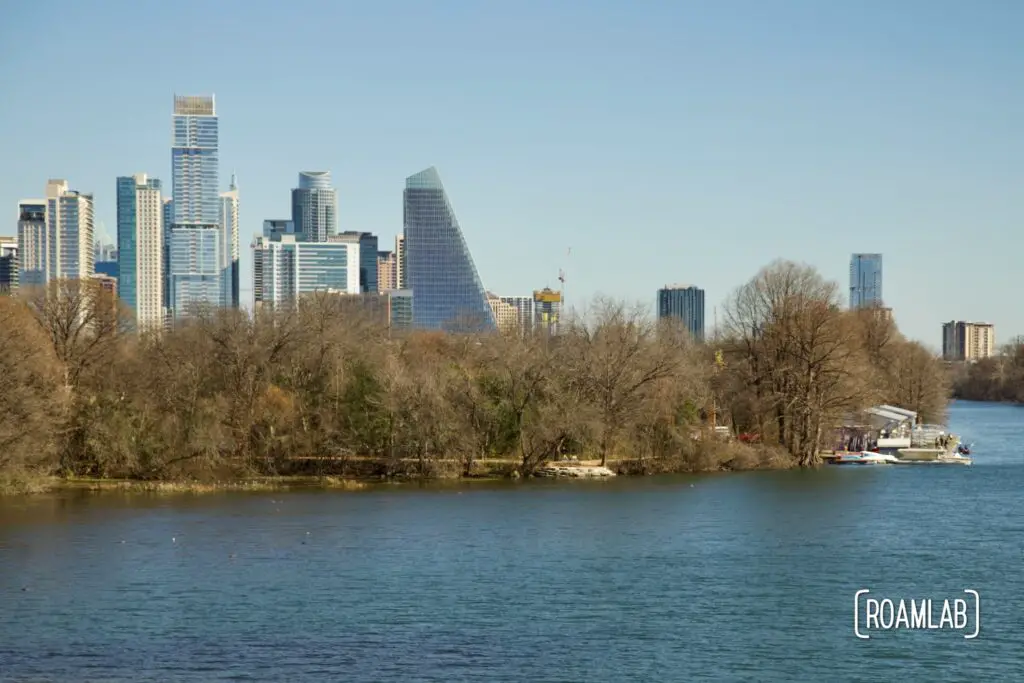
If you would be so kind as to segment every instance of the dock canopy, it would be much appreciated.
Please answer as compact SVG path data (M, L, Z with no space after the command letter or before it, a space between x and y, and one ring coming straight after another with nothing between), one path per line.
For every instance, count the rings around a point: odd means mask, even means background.
M916 419L916 412L887 405L868 407L865 412L873 423L879 424L886 427L908 423L912 424Z

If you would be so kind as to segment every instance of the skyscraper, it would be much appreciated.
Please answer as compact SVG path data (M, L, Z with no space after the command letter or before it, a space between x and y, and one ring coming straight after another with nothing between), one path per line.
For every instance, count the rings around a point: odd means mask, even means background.
M223 291L224 295L223 306L230 308L238 308L240 295L239 270L239 193L236 176L232 174L230 187L228 191L220 194L221 251L223 262Z
M403 234L398 234L395 239L395 289L404 290L407 288L406 272L406 259L405 238Z
M331 183L330 171L308 171L299 173L299 187L292 190L292 216L295 232L301 235L300 240L314 242L325 242L327 238L337 233L337 199L336 192Z
M164 275L164 206L160 181L142 174L129 177L118 177L117 182L117 236L118 256L117 289L119 297L134 313L137 329L142 330L160 329L163 321Z
M194 304L221 305L226 299L224 292L224 239L221 224L221 202L219 194L218 120L213 96L176 96L174 100L172 157L172 223L167 236L167 288L168 306L176 317L186 317Z
M63 278L77 279L90 277L94 273L93 218L93 196L69 189L66 180L51 179L47 184L45 200L21 200L18 211L19 267L22 286L41 286L54 279Z
M872 254L852 254L850 265L849 307L853 309L883 305L882 274L882 253Z
M705 337L705 293L703 289L688 285L667 285L658 291L658 320L673 318L682 322L696 341L703 341Z
M377 271L378 291L382 293L388 291L396 289L397 285L395 263L395 253L392 251L377 251Z
M991 323L958 321L950 321L942 325L943 337L943 359L953 361L975 361L995 355L995 344L994 327Z
M404 192L404 266L400 269L407 287L412 290L414 323L420 329L470 328L495 330L496 324L486 293L451 205L435 168L431 167L408 178Z

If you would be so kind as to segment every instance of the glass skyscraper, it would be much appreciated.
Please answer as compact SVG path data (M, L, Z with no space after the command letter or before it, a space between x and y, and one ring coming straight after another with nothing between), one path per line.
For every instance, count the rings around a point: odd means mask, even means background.
M292 217L295 232L302 236L298 239L311 242L325 242L327 238L337 233L337 201L336 190L332 187L330 171L308 171L299 173L299 187L292 190Z
M194 304L222 305L225 300L224 264L227 260L221 218L221 199L219 193L218 120L213 96L175 96L173 121L171 226L168 232L166 249L167 261L166 267L168 307L176 317L186 316Z
M117 268L118 296L133 312L139 329L156 329L162 325L164 298L164 226L165 204L162 198L160 181L141 174L129 177L119 177L116 182L117 200L117 232L118 254Z
M254 301L262 305L277 307L292 305L303 295L319 291L328 291L351 295L359 294L359 242L337 241L316 243L295 240L295 236L283 235L279 239L257 238L254 244Z
M435 168L431 167L408 178L404 192L404 284L412 291L414 327L421 329L461 329L467 326L476 329L496 330L496 324L486 293L451 205Z
M674 318L681 321L696 341L703 341L705 337L705 293L703 289L694 286L682 285L666 286L658 291L658 319Z
M850 263L850 282L849 305L851 309L883 305L882 282L882 253L872 254L853 254Z
M230 187L228 191L220 194L221 251L223 275L223 306L229 308L238 308L240 301L239 264L239 194L236 175L232 174Z
M360 257L359 270L360 293L376 293L378 289L377 258L378 252L378 237L368 232L346 231L325 241L344 241L358 244Z

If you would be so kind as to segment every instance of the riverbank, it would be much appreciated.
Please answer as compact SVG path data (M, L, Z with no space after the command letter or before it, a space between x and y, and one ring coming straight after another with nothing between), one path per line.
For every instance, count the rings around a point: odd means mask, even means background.
M294 473L268 476L239 476L185 480L142 480L123 478L70 477L46 476L23 471L0 474L0 495L18 495L67 491L143 493L156 494L200 494L231 491L270 491L296 489L319 489L356 491L382 484L396 484L434 480L457 482L480 482L522 479L518 460L510 458L482 459L474 462L470 476L462 476L454 460L450 467L437 469L430 477L408 474L382 475L383 463L371 458L350 458L340 471L329 474ZM794 460L784 453L770 449L759 449L736 443L721 443L712 448L701 449L694 457L683 460L669 459L610 459L604 467L599 460L552 461L538 466L531 476L542 478L588 479L628 476L788 469L795 466Z

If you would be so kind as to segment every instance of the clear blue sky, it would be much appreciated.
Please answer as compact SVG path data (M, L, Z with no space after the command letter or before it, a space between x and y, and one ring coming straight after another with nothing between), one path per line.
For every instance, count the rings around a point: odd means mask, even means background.
M578 304L598 292L649 302L664 283L689 282L706 288L710 308L776 256L809 262L845 287L851 251L885 253L884 295L905 332L937 347L940 322L953 318L992 321L1000 340L1024 331L1024 309L1018 298L1024 225L1024 3L1014 1L880 0L551 1L317 1L33 2L7 0L0 23L0 205L10 207L10 234L17 199L42 195L47 177L62 177L96 196L97 216L114 235L116 176L143 171L169 181L172 94L216 94L220 119L222 186L237 169L242 198L243 288L251 288L249 242L264 218L287 217L298 170L329 169L339 190L340 228L373 231L386 246L401 228L403 178L433 164L438 167L488 290L518 295L556 282L559 266L568 271L567 296Z

